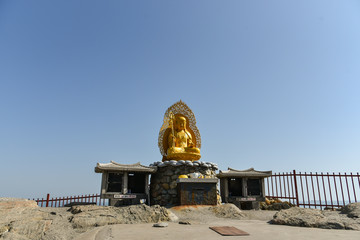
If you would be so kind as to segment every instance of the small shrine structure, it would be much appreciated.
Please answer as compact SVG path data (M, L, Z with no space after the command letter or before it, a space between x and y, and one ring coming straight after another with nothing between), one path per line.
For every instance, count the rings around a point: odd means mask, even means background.
M109 163L97 163L95 170L96 173L102 173L101 194L101 198L109 199L109 205L114 206L129 205L134 204L145 203L149 204L149 174L156 172L156 167L149 167L141 165L140 162L133 164L120 164L113 161Z
M217 177L220 178L220 189L222 201L225 203L233 203L241 209L254 209L258 210L260 201L265 201L265 193L264 178L268 177L272 175L272 171L258 171L253 168L248 169L244 170L237 170L230 168L226 171L220 171Z

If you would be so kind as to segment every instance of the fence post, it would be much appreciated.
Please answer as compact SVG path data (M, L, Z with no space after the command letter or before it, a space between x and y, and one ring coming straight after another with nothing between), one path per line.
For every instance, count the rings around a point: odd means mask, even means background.
M50 194L48 192L46 200L46 207L50 206L49 205Z
M298 208L299 206L299 202L298 191L297 184L296 175L296 171L294 170L293 169L294 183L296 198L296 204Z

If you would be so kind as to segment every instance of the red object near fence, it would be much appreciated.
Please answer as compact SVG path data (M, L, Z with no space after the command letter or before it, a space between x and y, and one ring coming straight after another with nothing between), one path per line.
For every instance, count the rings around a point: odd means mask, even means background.
M101 206L105 206L109 205L107 199L101 199L99 194L91 194L78 196L62 197L50 198L50 194L48 192L46 199L42 198L43 199L32 199L37 202L38 206L43 207L66 207L66 205L70 206L72 202L73 203L81 204L79 203L86 204L95 204Z
M285 200L297 206L325 209L323 208L339 208L351 202L357 202L357 199L360 199L360 177L359 173L342 174L328 173L324 174L312 173L297 173L294 169L292 173L276 173L268 178L266 179L267 189L266 198L275 198ZM342 202L338 200L342 198ZM298 184L300 181L300 187ZM275 192L274 189L274 184L275 186Z

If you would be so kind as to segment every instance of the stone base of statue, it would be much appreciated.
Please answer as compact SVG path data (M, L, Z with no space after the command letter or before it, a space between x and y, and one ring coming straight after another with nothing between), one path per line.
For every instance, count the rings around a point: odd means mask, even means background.
M149 166L157 166L157 171L151 175L150 194L150 201L151 205L158 204L162 206L173 206L180 205L179 197L177 188L178 186L177 180L182 177L186 177L211 179L216 179L216 170L218 169L217 164L212 163L208 162L198 161L193 162L190 160L180 160L178 161L173 160L169 161L161 162L156 162Z

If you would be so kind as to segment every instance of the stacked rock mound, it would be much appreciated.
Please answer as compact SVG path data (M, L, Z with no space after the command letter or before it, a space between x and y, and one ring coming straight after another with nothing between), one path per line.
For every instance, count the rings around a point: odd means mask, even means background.
M151 205L158 204L163 206L167 206L178 205L177 180L180 175L191 175L191 173L199 173L205 178L216 178L216 171L218 168L217 164L212 163L208 162L199 161L191 162L193 161L183 160L175 161L174 159L169 161L159 162L155 162L149 166L157 166L157 172L151 175L150 194L150 199Z

